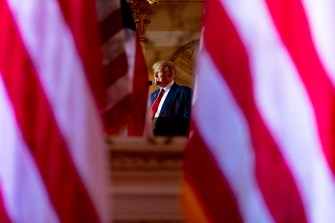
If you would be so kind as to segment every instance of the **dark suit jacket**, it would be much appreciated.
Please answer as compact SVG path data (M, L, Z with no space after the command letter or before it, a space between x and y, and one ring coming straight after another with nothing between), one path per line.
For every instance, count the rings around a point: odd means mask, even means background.
M192 89L188 87L179 85L174 83L171 88L164 102L160 112L159 117L153 119L153 127L154 135L169 136L177 135L180 136L188 136L190 125L191 104L192 96ZM159 89L151 93L151 105L157 97L159 93Z

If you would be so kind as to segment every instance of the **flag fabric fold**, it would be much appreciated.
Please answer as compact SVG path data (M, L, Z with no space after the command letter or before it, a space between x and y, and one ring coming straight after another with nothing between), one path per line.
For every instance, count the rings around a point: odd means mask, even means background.
M101 74L101 58L98 31L96 26L95 1L79 1L28 0L23 2L18 0L2 0L0 4L0 24L1 28L0 43L0 190L0 222L106 222L110 220L108 203L107 152L103 136L103 128L99 108L104 104Z
M130 8L125 0L114 0L115 4L107 5L111 3L101 3L100 16L100 25L103 39L104 57L104 81L108 94L107 105L102 112L105 122L106 132L111 135L143 136L146 132L147 127L149 123L147 123L148 84L148 77L147 68L141 45L139 39L136 35L135 25Z
M185 174L184 185L186 213L192 213L192 206L201 211L203 218L210 222L332 222L335 218L335 214L331 207L335 205L334 156L334 131L333 118L335 114L334 79L335 70L330 58L335 51L333 22L335 6L332 2L325 0L315 3L305 0L263 0L240 1L218 0L206 1L202 42L196 65L196 83L192 113L193 132L187 145L185 159Z

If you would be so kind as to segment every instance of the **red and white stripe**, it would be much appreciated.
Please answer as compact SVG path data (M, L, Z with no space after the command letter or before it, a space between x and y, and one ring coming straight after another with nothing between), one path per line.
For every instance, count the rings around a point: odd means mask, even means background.
M102 104L99 72L100 58L93 1L82 1L28 0L23 2L16 0L0 1L0 24L3 31L0 38L0 105L1 109L0 114L0 157L0 185L5 211L12 222L107 222L109 209L107 193L106 154L98 106Z
M119 134L119 133L124 126L130 114L131 96L131 87L130 82L131 74L128 70L128 62L125 44L125 33L122 22L122 14L120 0L114 1L101 1L97 0L98 5L97 9L99 15L100 27L102 35L103 51L104 52L103 59L103 63L104 67L103 72L104 84L107 91L107 105L102 111L105 123L105 128L109 134Z
M108 96L107 105L102 112L105 120L106 132L112 135L131 135L142 136L145 132L147 111L148 91L148 77L145 59L142 52L142 48L136 36L136 31L122 25L122 12L120 0L102 1L98 0L98 8L104 55L103 63L104 67L103 73L104 81ZM132 19L130 10L129 15Z
M197 82L192 116L194 131L186 149L185 172L185 179L198 201L208 221L214 222L332 222L335 218L333 208L335 204L334 159L333 119L335 106L334 89L334 66L331 60L335 51L333 21L335 6L333 2L325 0L320 2L297 0L258 0L244 1L212 0L207 2L203 41L203 48L199 54L197 66ZM208 166L201 170L194 166L202 164ZM210 182L222 186L209 185L202 182ZM211 173L219 171L216 175Z

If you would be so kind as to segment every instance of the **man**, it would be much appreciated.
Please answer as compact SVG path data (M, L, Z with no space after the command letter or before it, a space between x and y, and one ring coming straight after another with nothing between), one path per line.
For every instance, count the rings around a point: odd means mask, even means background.
M151 116L153 120L153 129L154 135L167 136L188 136L189 132L190 124L191 102L192 92L191 88L185 86L181 86L175 83L176 70L173 62L162 60L155 63L152 68L153 70L155 84L159 86L160 88L151 94Z

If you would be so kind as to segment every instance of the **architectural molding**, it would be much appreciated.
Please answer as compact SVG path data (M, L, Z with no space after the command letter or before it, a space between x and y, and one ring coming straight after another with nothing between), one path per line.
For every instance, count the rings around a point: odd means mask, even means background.
M179 223L183 222L183 217L180 206L181 184L182 176L183 152L187 139L186 137L175 137L171 138L159 137L152 138L132 137L129 138L119 137L108 138L109 151L110 157L111 179L112 185L111 190L113 205L112 203L113 222L118 223L135 223L139 222L156 223Z

